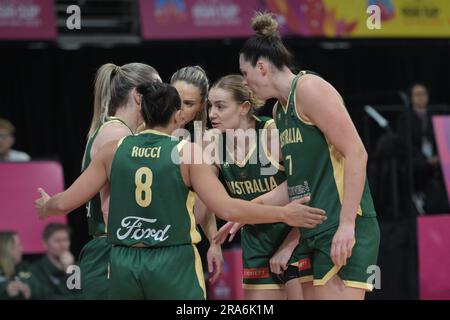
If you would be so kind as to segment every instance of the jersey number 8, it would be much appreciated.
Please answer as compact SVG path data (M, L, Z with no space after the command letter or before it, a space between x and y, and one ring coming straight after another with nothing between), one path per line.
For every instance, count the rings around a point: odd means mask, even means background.
M138 205L142 207L148 207L152 200L152 193L151 189L153 180L153 174L150 168L145 167L141 167L136 171L135 178L136 189L135 192L135 199Z

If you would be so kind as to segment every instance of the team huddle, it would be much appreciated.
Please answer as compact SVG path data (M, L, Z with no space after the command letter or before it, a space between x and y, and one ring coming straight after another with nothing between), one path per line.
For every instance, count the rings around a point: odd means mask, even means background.
M82 296L87 299L207 299L202 263L196 246L201 240L198 223L211 244L208 253L208 271L216 270L209 282L214 282L220 274L223 261L220 246L240 230L243 256L243 286L246 299L361 299L374 288L368 281L367 267L377 264L379 231L376 215L366 177L367 153L337 91L319 75L306 71L293 73L293 59L277 32L277 24L270 14L257 14L251 23L256 34L246 41L239 55L240 75L225 75L210 85L203 69L197 66L182 68L174 73L169 84L162 81L156 69L146 64L132 63L121 66L106 64L100 67L96 74L93 117L83 160L83 172L67 190L51 197L42 189L35 205L41 218L70 212L87 203L87 217L91 239L83 249L80 258ZM272 118L257 116L254 112L269 98L277 98ZM235 132L254 132L249 138L240 139ZM215 216L228 222L218 231ZM205 139L191 141L193 136L210 137L208 146ZM205 152L212 144L214 152Z

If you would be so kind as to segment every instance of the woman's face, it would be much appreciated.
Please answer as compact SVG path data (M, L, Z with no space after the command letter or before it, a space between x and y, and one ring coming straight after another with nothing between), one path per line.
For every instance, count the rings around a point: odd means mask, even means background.
M416 86L415 84L411 91L411 101L412 105L416 108L422 109L426 109L428 105L429 99L427 88L422 85L418 84Z
M173 85L179 93L181 100L181 109L182 109L185 122L188 123L195 119L197 114L202 110L205 101L202 101L200 89L194 85L183 81L177 81L173 83Z
M212 127L217 129L224 133L226 129L238 129L240 125L242 117L245 116L245 111L243 109L243 105L233 100L231 92L225 90L220 88L212 88L209 93L210 108L208 112Z
M10 253L14 263L16 265L21 262L23 249L20 239L18 235L14 235L14 240Z
M244 84L249 86L249 88L253 91L257 98L262 100L266 100L273 97L269 94L268 87L268 76L264 77L258 65L254 66L248 61L247 62L241 53L239 60L240 70L243 76L244 80Z

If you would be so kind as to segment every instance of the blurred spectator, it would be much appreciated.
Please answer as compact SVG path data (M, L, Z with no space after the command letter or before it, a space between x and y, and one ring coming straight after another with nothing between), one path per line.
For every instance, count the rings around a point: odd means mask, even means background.
M4 231L0 233L0 299L30 299L32 291L29 282L31 278L31 274L28 270L26 263L22 262L22 246L19 238L17 232L8 232Z
M66 284L68 275L66 271L69 266L74 264L74 256L69 252L70 245L69 228L66 224L50 223L44 228L43 235L44 246L46 250L46 254L41 258L33 263L30 269L33 275L33 282L37 290L32 298L43 299L75 299L78 293L68 289Z
M30 156L24 152L18 151L10 148L14 145L15 139L14 135L15 133L15 128L11 122L5 119L0 118L0 161L30 161Z
M409 90L411 108L399 116L397 130L406 150L409 139L411 141L412 147L413 168L414 182L414 191L413 200L419 213L433 213L446 212L448 209L448 203L441 171L434 135L432 121L432 115L428 107L429 103L429 93L427 87L421 83L414 83ZM408 121L411 121L411 133L408 132Z

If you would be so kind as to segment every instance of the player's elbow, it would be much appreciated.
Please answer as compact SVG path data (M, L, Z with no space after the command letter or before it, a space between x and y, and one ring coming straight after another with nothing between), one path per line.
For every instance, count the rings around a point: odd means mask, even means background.
M364 162L362 163L367 163L368 159L368 154L364 146L362 146L356 150L356 155L360 161Z
M362 144L361 146L360 146L353 148L346 153L348 154L344 154L344 158L348 159L352 159L354 163L355 162L360 163L360 164L365 166L367 163L368 159L368 155L366 150Z

